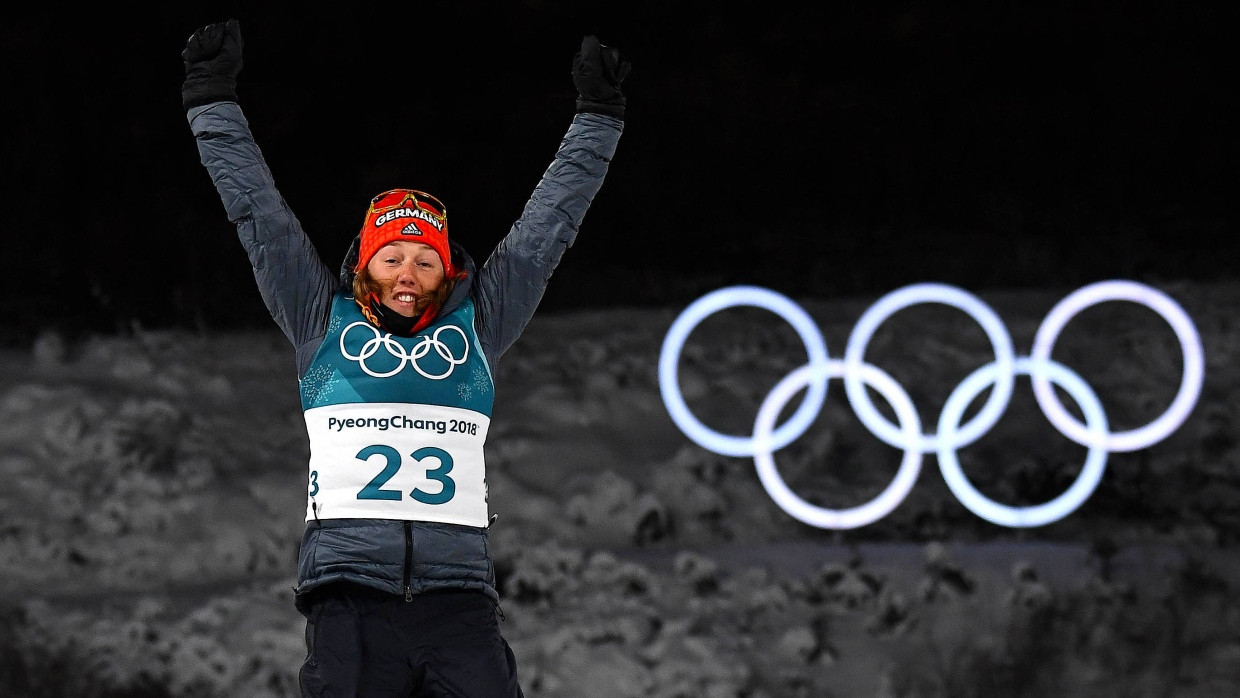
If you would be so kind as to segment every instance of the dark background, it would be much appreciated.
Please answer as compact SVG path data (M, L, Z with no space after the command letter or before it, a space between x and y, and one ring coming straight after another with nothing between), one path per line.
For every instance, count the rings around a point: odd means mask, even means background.
M1238 94L1233 70L1238 6L1198 2L859 2L794 5L546 0L517 3L458 2L331 7L230 3L137 11L43 5L10 12L1 20L5 254L0 256L4 341L19 344L49 326L71 333L125 331L137 327L271 328L239 243L199 158L180 105L181 49L195 27L232 16L240 19L246 48L238 95L283 194L330 266L337 265L373 193L399 186L427 189L447 201L454 236L481 262L520 212L573 116L571 58L588 32L631 57L626 128L607 180L545 297L543 312L607 306L678 306L726 283L757 283L794 296L879 295L909 282L942 281L971 289L1073 286L1114 276L1157 283L1235 279Z

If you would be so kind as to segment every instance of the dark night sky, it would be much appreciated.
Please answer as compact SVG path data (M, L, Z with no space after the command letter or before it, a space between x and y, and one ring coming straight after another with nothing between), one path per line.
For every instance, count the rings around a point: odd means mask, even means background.
M5 16L0 25L3 77L5 241L1 272L5 340L19 342L44 325L102 332L127 326L270 327L239 243L202 166L180 106L181 48L197 25L239 17L247 47L238 93L278 184L329 265L336 266L372 194L398 185L428 189L448 202L454 234L480 262L506 231L549 161L572 115L571 57L588 31L631 56L626 129L609 177L548 291L544 310L621 305L681 305L728 282L765 284L790 295L878 295L905 283L939 280L971 288L1072 286L1113 276L1148 281L1234 279L1239 96L1227 62L1235 53L1237 6L1197 2L857 2L816 4L811 15L772 3L729 5L659 2L596 3L549 0L518 3L463 2L293 10L234 3L118 14L109 8L69 11L50 5Z

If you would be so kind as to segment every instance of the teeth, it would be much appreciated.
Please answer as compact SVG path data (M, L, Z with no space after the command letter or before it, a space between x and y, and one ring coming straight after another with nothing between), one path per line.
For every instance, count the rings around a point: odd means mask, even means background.
M417 298L412 294L397 294L395 299L405 302L412 302Z

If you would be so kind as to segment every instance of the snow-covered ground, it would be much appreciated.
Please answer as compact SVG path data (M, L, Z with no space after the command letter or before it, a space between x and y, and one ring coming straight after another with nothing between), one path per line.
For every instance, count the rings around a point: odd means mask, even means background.
M982 520L956 501L930 455L907 499L877 523L841 532L814 528L785 514L762 489L752 459L717 455L692 443L670 418L657 390L660 344L679 310L608 310L539 316L497 367L498 394L488 450L493 536L509 639L530 698L652 696L1240 696L1240 404L1234 399L1240 379L1240 284L1173 284L1160 287L1185 307L1201 333L1206 359L1204 390L1188 420L1166 439L1143 450L1110 454L1099 488L1077 512L1046 526L1013 530ZM0 355L0 696L293 696L304 646L291 589L304 505L306 443L290 346L272 331L211 335L143 330L69 343L49 332L31 347ZM1082 312L1056 344L1055 354L1097 392L1113 430L1134 429L1165 411L1179 385L1180 353L1172 332L1156 314L1121 303ZM767 392L807 358L796 333L764 310L736 309L713 316L692 333L679 369L686 399L704 423L723 433L747 434ZM961 451L962 466L981 491L1013 506L1046 501L1067 488L1086 455L1042 418L1027 381L1018 380L1008 412L985 437ZM887 486L902 457L860 425L836 380L821 415L803 437L776 454L781 474L801 497L826 507L855 507ZM867 357L907 388L923 423L932 425L953 387L985 361L989 346L982 330L959 311L926 307L904 311L873 338ZM1027 353L1038 325L1063 292L979 292L1006 322L1018 350ZM802 300L839 358L851 328L873 299Z

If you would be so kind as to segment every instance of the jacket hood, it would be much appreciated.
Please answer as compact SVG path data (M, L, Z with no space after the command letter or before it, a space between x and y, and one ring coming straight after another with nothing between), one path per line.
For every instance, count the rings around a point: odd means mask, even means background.
M441 316L456 309L469 293L476 273L476 266L471 256L453 239L449 243L453 265L461 276L444 306L440 308L438 315ZM360 233L353 238L340 268L339 280L343 288L351 290L356 274L353 270L357 263L361 244L361 237Z

